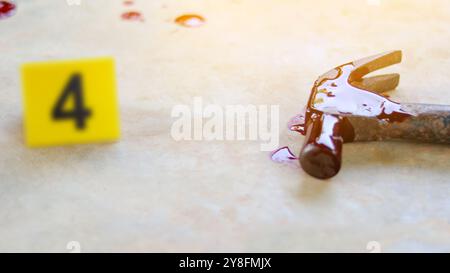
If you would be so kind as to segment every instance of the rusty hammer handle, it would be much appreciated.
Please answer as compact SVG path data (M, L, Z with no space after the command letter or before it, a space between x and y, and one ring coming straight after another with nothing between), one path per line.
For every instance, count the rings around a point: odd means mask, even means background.
M353 126L355 133L355 137L354 141L372 141L395 140L405 140L421 142L434 143L450 144L450 105L413 104L402 104L402 109L414 115L405 119L404 121L391 123L381 122L375 119L358 117L347 117Z

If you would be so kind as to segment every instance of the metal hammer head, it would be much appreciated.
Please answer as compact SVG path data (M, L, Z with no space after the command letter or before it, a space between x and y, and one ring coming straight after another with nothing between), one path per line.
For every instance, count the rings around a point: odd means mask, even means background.
M299 158L302 168L312 176L323 179L329 178L337 174L341 168L342 143L353 141L354 137L354 131L352 125L346 117L357 116L375 118L387 122L393 122L401 120L410 115L402 110L400 105L380 95L382 93L396 88L399 82L399 74L390 74L366 78L362 78L369 73L388 66L401 62L401 51L391 51L344 64L335 68L320 76L313 86L306 110L303 127L300 131L305 134L306 139Z

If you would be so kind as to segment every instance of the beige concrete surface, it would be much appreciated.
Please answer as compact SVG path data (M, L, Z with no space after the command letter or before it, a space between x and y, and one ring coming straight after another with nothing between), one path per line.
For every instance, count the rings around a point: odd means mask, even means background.
M195 96L201 96L205 104L280 105L280 145L290 145L297 153L303 141L303 137L285 130L285 123L305 105L311 85L317 76L335 66L351 60L392 49L403 49L404 62L388 71L396 71L402 74L400 86L391 96L396 101L450 104L450 1L393 0L367 1L234 0L136 1L135 7L125 7L120 0L82 0L81 6L68 6L64 0L18 0L18 14L0 23L0 251L45 251L68 252L67 245L69 241L79 241L82 251L268 251L285 252L308 251L346 251L367 252L367 242L378 241L382 251L450 251L450 146L400 143L370 143L345 145L342 172L326 183L311 178L299 169L272 163L256 141L174 141L170 135L172 106L191 103ZM22 106L19 67L24 62L113 55L116 61L123 137L118 143L54 148L29 149L24 146L22 126ZM183 28L173 23L174 18L185 13L196 13L206 17L206 24L198 28ZM143 13L145 22L128 22L121 20L121 12L135 8Z

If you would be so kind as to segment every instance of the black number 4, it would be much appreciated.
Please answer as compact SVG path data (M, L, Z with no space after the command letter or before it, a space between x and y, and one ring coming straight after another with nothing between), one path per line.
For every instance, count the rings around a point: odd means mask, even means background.
M91 114L91 110L84 108L83 100L82 87L82 78L80 74L73 74L54 107L52 111L52 116L54 120L75 119L77 129L81 130L86 127L86 120ZM65 110L64 105L72 94L74 101L74 106L72 110Z

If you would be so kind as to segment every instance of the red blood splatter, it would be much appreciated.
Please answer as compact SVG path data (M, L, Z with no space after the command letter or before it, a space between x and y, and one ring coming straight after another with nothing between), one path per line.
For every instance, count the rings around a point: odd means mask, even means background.
M14 15L14 14L16 10L16 5L13 3L9 1L0 1L0 19L6 18L11 16Z
M136 11L129 11L122 14L122 18L123 20L136 21L144 21L144 20L141 13Z

